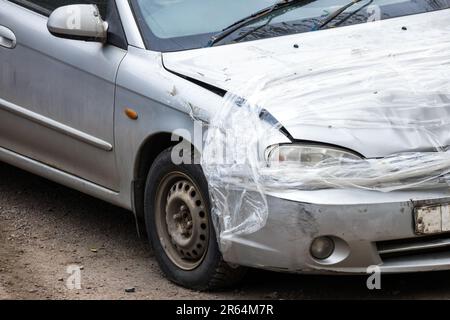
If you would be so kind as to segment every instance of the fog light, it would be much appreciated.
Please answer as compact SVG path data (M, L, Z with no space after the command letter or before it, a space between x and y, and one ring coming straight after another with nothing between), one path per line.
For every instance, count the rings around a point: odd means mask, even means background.
M333 254L335 248L335 244L333 240L329 237L319 237L314 240L311 245L311 253L314 258L321 260L327 259L329 257Z

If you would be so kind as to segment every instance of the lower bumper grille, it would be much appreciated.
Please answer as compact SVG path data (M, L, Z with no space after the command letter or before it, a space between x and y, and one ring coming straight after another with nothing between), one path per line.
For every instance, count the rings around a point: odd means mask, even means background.
M382 260L385 262L390 259L395 259L403 256L404 258L433 253L450 253L450 233L443 234L432 236L425 236L407 239L387 241L377 242L377 246L378 252Z

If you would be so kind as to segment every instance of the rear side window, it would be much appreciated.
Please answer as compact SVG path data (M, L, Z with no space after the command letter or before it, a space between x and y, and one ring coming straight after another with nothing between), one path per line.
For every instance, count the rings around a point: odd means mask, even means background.
M99 7L102 17L105 17L107 4L108 2L114 0L91 0L93 1L87 0L10 0L10 1L18 4L28 8L32 10L48 16L51 12L59 7L67 5L78 4L95 4Z

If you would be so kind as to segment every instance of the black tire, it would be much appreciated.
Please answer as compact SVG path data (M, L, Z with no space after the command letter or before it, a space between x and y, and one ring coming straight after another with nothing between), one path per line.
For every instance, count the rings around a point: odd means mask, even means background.
M168 279L177 284L187 288L202 291L223 289L235 286L243 277L246 269L242 267L231 267L224 261L219 249L216 234L212 222L207 182L200 165L175 165L171 159L172 147L161 153L154 162L147 176L144 206L146 227L153 250L161 269ZM168 209L162 210L163 202L166 201L166 206L171 204L170 199L172 193L179 192L176 188L178 182L171 188L164 187L166 181L170 176L184 175L187 179L186 184L191 181L201 194L203 202L204 210L210 222L208 226L208 238L203 249L202 260L198 258L198 265L189 270L182 268L175 261L180 261L184 268L183 256L178 260L176 256L180 250L176 242L168 230L178 230L179 224L178 220L170 225L177 225L170 229L168 218L162 219L161 214L169 216ZM158 230L162 235L167 231L168 238L159 235ZM189 222L192 229L193 222ZM168 244L169 238L172 243ZM198 232L192 230L193 234Z

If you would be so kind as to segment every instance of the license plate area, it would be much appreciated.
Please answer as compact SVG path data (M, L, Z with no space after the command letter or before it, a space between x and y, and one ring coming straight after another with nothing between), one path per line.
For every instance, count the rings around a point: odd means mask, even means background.
M450 203L444 203L442 204L429 205L414 207L415 234L424 235L437 234L446 232L450 232Z

